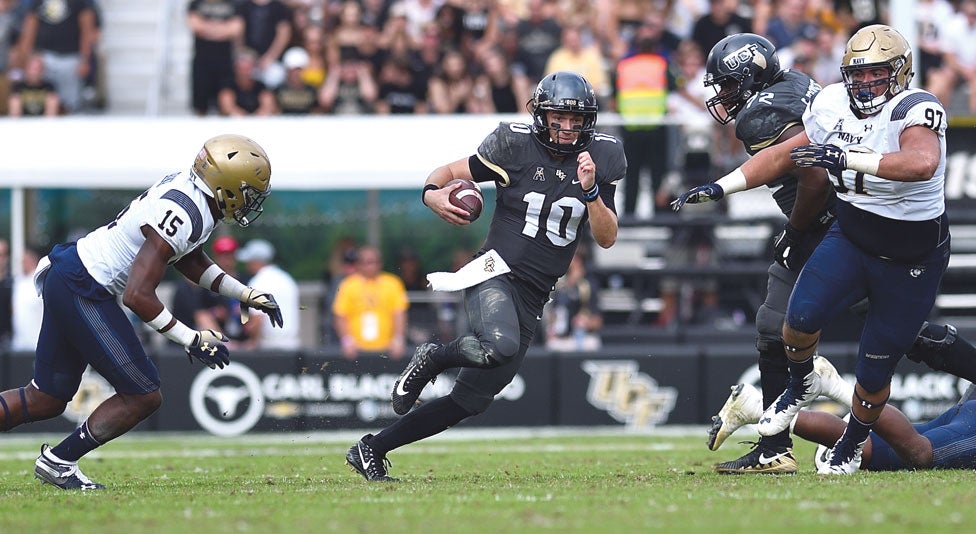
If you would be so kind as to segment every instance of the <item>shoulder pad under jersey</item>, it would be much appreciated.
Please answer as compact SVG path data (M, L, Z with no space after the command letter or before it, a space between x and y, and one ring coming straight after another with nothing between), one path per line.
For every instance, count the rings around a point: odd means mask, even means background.
M802 115L812 97L820 91L820 85L808 76L797 71L788 70L781 81L760 92L752 98L736 118L736 135L743 143L747 151L751 155L766 147L776 143L784 132L791 126L802 124Z

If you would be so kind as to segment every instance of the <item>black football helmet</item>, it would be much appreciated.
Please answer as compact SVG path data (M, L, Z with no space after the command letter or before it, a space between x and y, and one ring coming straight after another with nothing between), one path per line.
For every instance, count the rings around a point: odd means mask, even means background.
M536 138L545 147L559 154L573 154L585 150L593 141L598 108L596 96L591 84L582 76L576 73L567 71L559 71L547 75L539 83L527 105L533 116L533 130ZM552 128L548 123L546 115L549 110L579 114L583 115L583 123L578 136L574 144L561 144L556 142L551 132Z
M714 119L723 125L731 122L746 103L752 96L774 83L782 71L775 47L764 37L750 33L742 33L729 36L718 42L710 51L706 61L706 71L704 85L713 89L716 95L705 102Z

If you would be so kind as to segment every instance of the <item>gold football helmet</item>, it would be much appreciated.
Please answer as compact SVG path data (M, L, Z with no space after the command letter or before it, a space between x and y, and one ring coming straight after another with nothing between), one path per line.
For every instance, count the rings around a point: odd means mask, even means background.
M225 219L233 219L243 228L258 218L263 211L262 204L270 192L271 167L267 154L256 142L243 136L232 134L226 134L212 138L204 143L203 147L195 159L191 169L192 174L206 184L206 191L215 200Z
M870 115L878 112L888 100L908 88L914 74L911 48L903 36L891 27L879 24L865 27L856 32L848 41L842 62L841 71L849 96L853 108L865 114ZM890 71L887 79L864 82L856 82L850 74L861 69L883 67ZM871 88L887 85L885 93L876 97Z

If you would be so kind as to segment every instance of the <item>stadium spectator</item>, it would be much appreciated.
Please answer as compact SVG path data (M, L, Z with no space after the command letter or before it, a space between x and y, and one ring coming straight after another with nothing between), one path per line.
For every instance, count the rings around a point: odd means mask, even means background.
M8 239L0 238L0 350L8 349L12 335L12 300L13 280L10 265L10 247Z
M443 54L439 67L430 78L427 91L431 112L441 114L485 113L488 106L487 102L489 95L475 91L475 82L468 70L467 62L459 50L449 50Z
M584 44L582 27L568 26L562 29L560 45L549 55L545 68L545 72L554 72L566 70L571 70L580 74L590 82L596 92L599 101L604 105L608 104L607 100L612 93L612 89L605 65L606 62L598 45L594 43Z
M16 49L17 35L20 31L21 25L17 0L0 0L0 116L8 113L7 104L11 82L22 76L20 62L24 58L19 58Z
M790 46L802 35L815 35L817 25L809 20L807 14L808 0L775 0L775 12L769 20L764 36L768 38L777 49L781 50Z
M19 274L13 277L12 298L12 326L11 351L34 352L37 346L43 314L43 302L37 293L33 279L34 272L41 257L39 251L35 248L28 246L23 249Z
M278 112L283 115L306 115L318 112L320 108L318 104L318 92L314 87L303 80L303 72L309 63L309 55L302 47L292 47L285 52L282 59L282 65L285 70L285 82L274 90L275 99Z
M330 65L336 65L344 59L362 57L368 48L368 43L377 39L379 28L370 27L362 22L362 9L359 2L355 0L346 0L341 3L335 27L331 29L327 49L327 58Z
M57 91L52 83L46 79L43 59L38 55L32 55L25 63L23 74L23 79L13 83L8 100L8 112L11 117L38 117L43 116L52 117L57 116L61 113L60 99Z
M360 16L361 24L377 30L382 30L389 15L390 1L386 0L361 0L360 7L361 12Z
M518 54L516 59L521 70L528 79L541 79L546 73L546 63L552 52L559 47L562 30L558 23L546 11L546 0L529 0L528 5L529 12L527 17L518 21L515 27L515 33L518 37Z
M912 76L912 51L905 39L889 26L875 25L860 29L849 41L841 67L845 82L824 87L803 114L804 132L762 151L724 178L681 195L685 201L717 200L729 194L770 181L795 167L822 167L837 177L837 221L810 256L792 289L783 329L783 345L788 348L789 381L784 391L764 413L757 430L766 437L785 431L796 412L817 397L821 387L812 362L823 325L838 312L868 297L869 301L856 369L855 402L848 427L828 454L828 462L818 469L823 474L851 474L857 470L869 431L877 420L890 394L892 373L901 356L910 351L933 306L949 256L949 230L945 212L944 180L946 115L943 106L932 94L910 87ZM893 148L890 139L899 140Z
M943 28L942 46L943 50L943 66L930 73L930 82L927 88L947 107L951 105L956 88L962 83L969 87L967 107L969 113L976 114L976 48L972 45L976 37L976 0L962 0L958 7L958 12Z
M234 67L234 74L229 84L221 88L218 94L218 104L221 115L230 116L269 116L276 113L275 95L264 83L255 78L256 55L250 49L241 49L235 54Z
M426 291L428 284L418 254L411 247L403 247L397 255L397 262L396 275L399 276L404 286L407 291Z
M557 282L544 314L545 342L547 349L557 351L596 351L603 345L598 331L604 326L598 295L600 287L598 281L587 273L585 254L580 247L575 253L565 274Z
M243 0L241 7L241 15L244 22L242 46L254 51L257 56L255 64L255 75L268 87L273 89L282 83L285 76L280 60L292 39L292 14L288 5L281 0Z
M379 93L378 85L372 73L371 64L357 57L350 57L343 60L330 70L325 82L322 86L318 96L321 107L328 113L336 115L362 115L374 113Z
M664 119L667 112L667 104L669 80L669 68L667 60L659 51L660 38L663 27L658 17L650 18L639 27L635 36L635 53L619 61L615 68L616 91L615 95L616 107L625 122L621 134L627 159L627 180L624 186L624 205L620 215L634 217L636 213L641 189L649 190L648 194L653 206L657 197L657 193L669 170L669 130L667 126L654 123ZM644 172L649 172L650 188L644 188L642 182Z
M328 262L323 272L324 291L320 306L320 338L324 344L339 344L339 338L335 331L332 307L339 285L344 278L356 272L356 255L358 248L357 241L350 237L346 236L339 238L331 250Z
M80 111L82 104L82 91L84 83L91 70L98 33L95 8L92 0L62 0L55 9L45 0L30 0L29 8L24 19L18 44L18 57L23 61L38 53L43 61L48 78L56 88L62 105L66 112L73 113Z
M472 57L465 48L464 37L463 11L461 7L446 2L438 7L434 20L429 25L434 31L443 51L456 50L461 52L466 59Z
M522 74L515 72L511 69L500 52L495 48L489 48L481 55L482 71L476 78L474 92L489 96L485 102L485 113L517 113L523 110L522 101L518 100L520 95L529 93L529 79Z
M356 272L346 277L340 282L332 308L335 329L340 338L342 354L346 359L356 359L362 353L384 353L393 359L400 359L404 354L407 323L407 311L409 303L403 281L396 275L382 270L382 259L379 249L365 245L356 252Z
M613 201L616 183L623 178L626 162L619 142L594 141L597 107L593 89L579 74L563 72L545 76L537 87L532 105L533 125L517 129L503 122L485 139L474 157L466 157L436 168L427 178L420 200L447 223L457 226L468 224L462 209L450 204L449 196L456 186L444 187L453 178L500 183L491 228L479 256L453 276L447 274L444 289L462 290L472 332L444 344L429 343L419 346L394 386L391 399L395 413L405 416L375 435L367 434L349 449L345 460L368 481L390 481L385 462L390 451L439 433L487 409L499 392L514 378L539 327L544 304L556 280L565 273L586 227L601 247L610 247L616 239L617 227ZM533 210L525 211L525 197L545 203L553 199L540 191L552 192L562 205L582 208L575 217L566 217L561 231L555 223L530 225L540 231L525 235L522 224L504 224L500 221L531 219ZM425 386L444 370L461 367L452 393L413 408ZM560 181L553 170L546 181L537 180L539 169L558 168L568 176Z
M917 25L917 48L919 56L919 68L920 86L929 88L932 81L929 74L943 66L943 50L942 35L945 27L955 16L955 7L947 0L918 0L915 5L914 17ZM941 100L946 105L950 105L949 101Z
M860 29L869 25L882 24L887 20L888 0L833 0L830 13L840 27L840 32L845 36L850 36Z
M302 40L299 46L305 49L308 54L308 65L302 69L302 78L304 82L318 89L320 89L326 78L327 74L327 66L325 54L325 50L323 30L317 26L308 26L302 33Z
M736 13L738 0L709 0L710 10L696 21L693 27L691 38L703 51L710 50L721 40L728 36L750 31L752 27L752 21Z
M412 68L408 57L402 56L391 56L384 62L379 74L379 95L375 107L376 113L381 115L398 114L426 114L429 110L427 99L427 88L416 80L416 76Z
M232 85L234 77L234 58L233 51L234 43L242 39L244 26L239 3L235 0L191 0L187 7L189 27L194 37L193 57L191 71L192 97L192 109L197 116L204 116L218 108L218 94L224 88Z
M155 412L162 402L159 372L153 361L148 357L123 306L168 339L179 342L190 356L215 369L230 363L225 337L217 331L196 331L175 320L155 293L171 263L182 274L226 295L239 297L248 305L272 315L278 325L282 319L272 296L234 280L209 260L201 245L223 219L245 226L260 214L262 202L270 191L270 165L262 148L250 139L235 135L224 135L208 140L197 153L189 174L175 173L157 181L111 222L70 243L56 245L42 261L36 275L44 300L44 316L35 357L33 378L25 386L0 392L0 429L9 430L29 422L49 419L60 415L77 392L86 366L90 365L114 388L115 394L99 404L84 422L53 448L43 443L33 472L41 481L66 490L97 490L106 487L84 476L77 462L94 449L122 435ZM216 198L225 198L219 207Z
M606 31L609 39L608 59L615 62L632 53L631 45L634 41L637 28L642 25L648 12L656 11L656 9L647 9L642 0L609 0L601 11L603 16L602 21L607 27Z
M459 0L455 3L462 8L461 23L461 49L467 58L475 58L479 57L496 43L499 20L497 4L494 0Z
M405 30L413 42L419 42L425 26L429 25L435 20L437 13L441 6L445 4L445 0L395 0L400 6L393 9L402 11L406 23Z
M976 449L972 446L976 424L976 401L971 399L972 385L958 402L933 420L920 424L913 424L899 409L886 404L865 442L860 469L871 471L885 471L931 469L976 469ZM829 462L828 452L845 431L846 422L835 414L816 410L800 410L790 428L794 435L818 444L814 460L818 469ZM758 423L763 413L762 396L751 384L740 384L732 387L732 393L716 417L727 422L720 437L710 433L709 446L716 451L731 433L745 425ZM854 387L843 379L829 361L819 355L814 357L816 370L822 384L825 396L850 410Z
M301 346L300 329L300 309L298 285L292 276L273 263L275 252L274 246L265 239L254 239L247 242L244 247L238 250L235 255L236 259L244 264L247 272L251 275L248 285L269 289L277 300L280 315L284 322L279 328L273 328L276 324L266 315L251 317L244 326L245 347L253 349L297 350Z
M227 344L231 349L247 345L244 331L241 321L240 300L214 293L194 283L186 277L181 277L170 306L173 317L196 330L214 330L222 333L230 340ZM235 256L238 246L237 240L230 236L221 236L213 241L211 249L213 262L231 277L239 278Z

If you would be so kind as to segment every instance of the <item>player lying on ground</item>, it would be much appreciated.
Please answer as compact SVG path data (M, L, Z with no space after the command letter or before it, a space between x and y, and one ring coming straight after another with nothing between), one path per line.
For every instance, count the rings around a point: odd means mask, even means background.
M926 423L913 425L901 411L890 405L885 406L864 447L860 468L873 471L916 469L976 469L976 400L968 400L973 389L972 385L959 402L936 418ZM732 393L718 414L714 417L707 444L711 450L717 450L730 435L745 424L757 424L763 412L762 395L752 384L739 384L732 387ZM789 427L794 435L818 444L815 461L819 473L828 470L826 453L840 437L847 425L844 419L830 413L811 410L800 410ZM854 386L844 380L826 358L815 356L815 368L823 386L822 394L849 408Z

